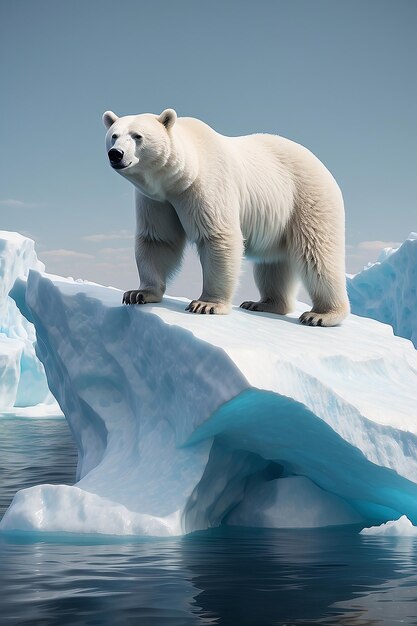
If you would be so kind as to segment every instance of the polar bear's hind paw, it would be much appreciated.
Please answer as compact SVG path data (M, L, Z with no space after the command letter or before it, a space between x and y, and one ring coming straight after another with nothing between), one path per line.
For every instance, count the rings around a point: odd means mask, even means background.
M323 313L319 313L312 311L308 311L303 313L299 318L299 320L302 324L310 326L318 326L329 327L339 325L346 316L349 311L341 310L336 310Z

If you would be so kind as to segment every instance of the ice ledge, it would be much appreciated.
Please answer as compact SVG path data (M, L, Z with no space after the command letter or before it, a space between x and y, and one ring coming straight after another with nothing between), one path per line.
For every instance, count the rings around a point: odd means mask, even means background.
M38 355L44 365L51 390L62 406L80 452L76 487L45 485L19 492L2 521L1 529L169 535L226 523L283 526L283 520L294 519L294 527L355 522L380 523L404 514L417 523L417 353L410 342L393 336L391 328L375 321L352 316L339 328L303 327L296 318L303 308L286 318L234 309L230 316L199 316L184 312L186 300L165 298L162 304L139 307L120 306L121 291L30 272L27 284L20 280L12 293L20 309L36 326Z

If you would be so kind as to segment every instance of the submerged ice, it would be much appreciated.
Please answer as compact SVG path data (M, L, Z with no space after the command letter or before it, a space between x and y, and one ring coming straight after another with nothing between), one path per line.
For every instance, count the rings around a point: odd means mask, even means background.
M311 328L300 325L296 319L304 304L292 316L282 317L234 309L230 316L202 316L185 313L186 300L166 297L160 305L122 307L120 290L62 279L31 270L27 281L18 279L12 293L21 311L37 328L37 354L44 365L52 392L63 408L80 453L75 486L42 485L19 491L1 523L1 529L152 535L178 534L225 524L278 527L309 527L352 523L373 526L404 515L417 524L417 353L409 341L394 336L390 326L351 315L340 328Z

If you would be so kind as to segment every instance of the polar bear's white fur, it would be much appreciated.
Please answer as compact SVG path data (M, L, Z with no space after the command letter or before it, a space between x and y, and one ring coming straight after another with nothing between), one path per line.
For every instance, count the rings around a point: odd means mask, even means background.
M188 310L195 313L229 313L243 254L254 260L254 276L261 295L259 302L244 302L241 306L245 309L285 314L293 309L297 280L301 278L313 302L312 310L299 317L304 324L330 326L340 323L349 311L345 282L344 247L344 206L339 187L325 166L306 148L280 136L261 134L238 137L224 137L196 118L178 118L174 110L168 108L159 115L148 114L120 117L108 110L102 117L107 130L106 146L111 166L135 186L137 225L135 251L140 280L140 289L125 292L123 300L127 305L161 301L168 281L180 265L186 240L197 244L203 271L203 287L201 296L189 304Z

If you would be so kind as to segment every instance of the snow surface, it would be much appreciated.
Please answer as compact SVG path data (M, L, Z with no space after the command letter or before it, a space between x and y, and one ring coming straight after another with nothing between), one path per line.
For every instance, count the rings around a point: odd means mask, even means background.
M283 317L235 309L229 316L202 316L185 313L186 300L166 297L160 305L121 306L121 291L30 271L27 282L18 279L12 293L22 313L36 325L38 355L45 367L51 389L63 408L79 450L76 486L42 485L18 492L0 525L3 530L63 531L114 534L170 535L226 524L304 527L351 523L379 524L404 515L417 524L417 352L408 340L394 336L390 326L351 315L340 328L302 327L295 318L305 309L302 303L292 316Z
M405 242L397 249L386 248L382 251L376 263L370 265L352 278L347 279L348 292L351 305L351 309L354 314L375 319L392 326L395 334L410 339L417 348L417 233L411 233Z
M31 268L42 272L46 268L37 258L33 241L17 233L0 231L0 415L37 416L44 410L50 416L63 416L48 387L43 366L36 356L34 347L35 333L33 325L21 315L13 299L8 296L16 278L26 276Z

